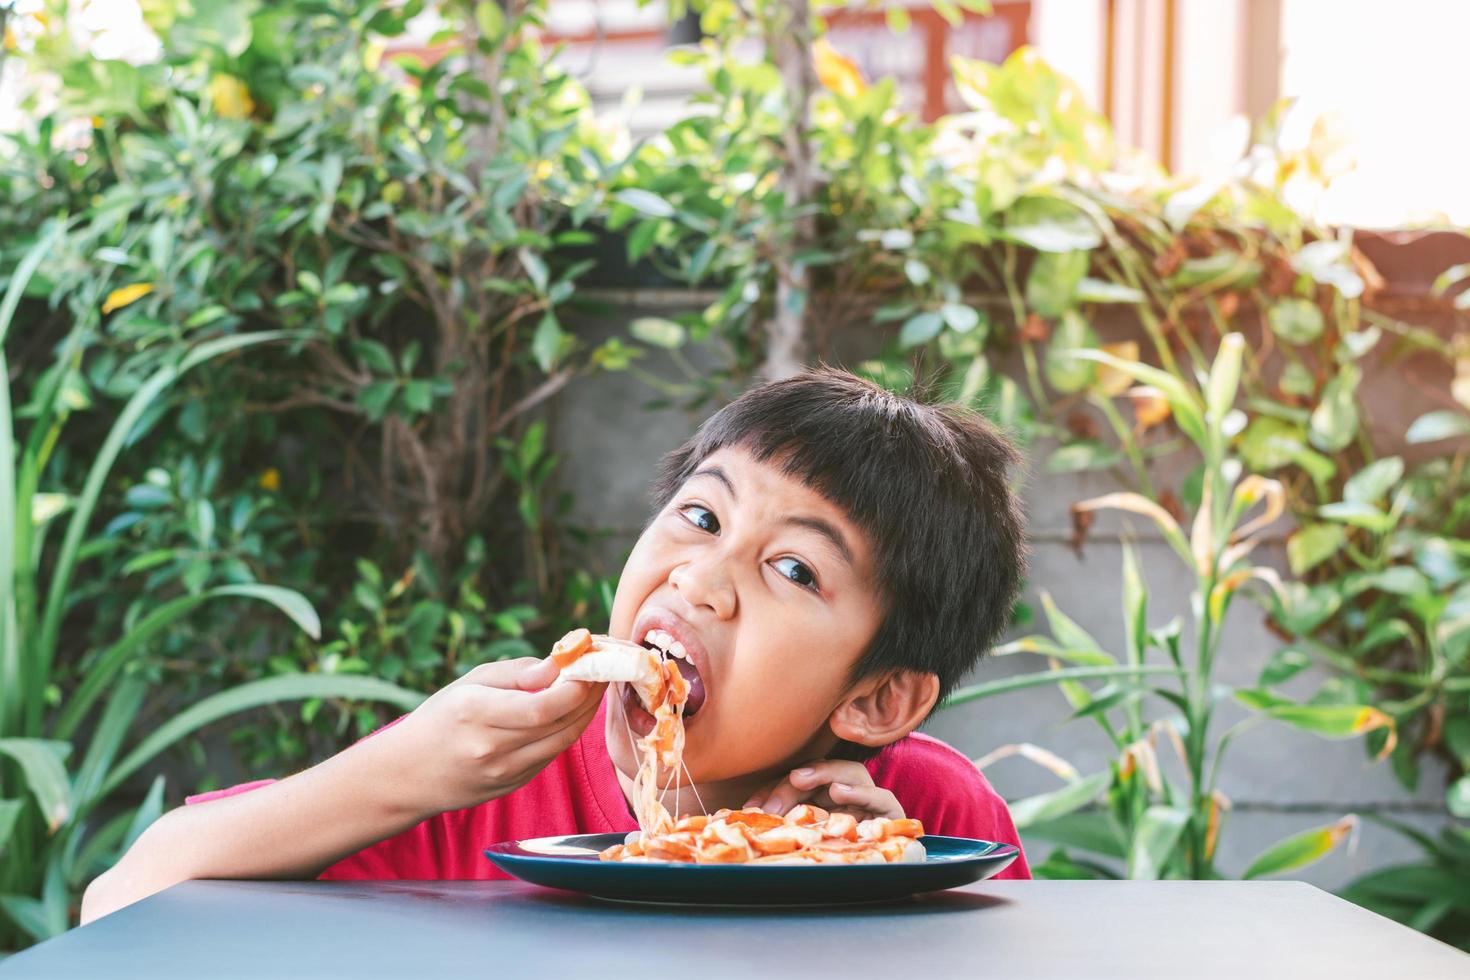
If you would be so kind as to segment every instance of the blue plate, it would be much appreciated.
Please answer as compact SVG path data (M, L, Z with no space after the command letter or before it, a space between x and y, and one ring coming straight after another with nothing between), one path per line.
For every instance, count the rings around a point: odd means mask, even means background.
M840 866L643 864L600 861L597 854L608 847L625 841L624 833L551 837L501 843L485 849L486 856L503 871L534 884L580 892L602 899L634 902L713 905L812 905L884 902L926 892L956 887L995 876L1019 856L1016 846L973 839L930 835L921 838L928 854L924 863Z

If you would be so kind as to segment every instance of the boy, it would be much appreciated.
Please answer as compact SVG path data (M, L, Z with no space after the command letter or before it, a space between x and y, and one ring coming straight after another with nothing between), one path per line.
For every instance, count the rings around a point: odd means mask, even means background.
M691 440L668 456L653 487L657 511L632 551L618 583L608 633L621 638L681 643L696 674L685 710L687 783L669 790L667 806L699 799L707 810L752 804L780 814L803 800L861 816L918 817L930 833L1019 842L1005 805L963 755L914 730L1001 633L1022 577L1025 559L1020 511L1005 479L1016 452L986 421L971 412L916 404L844 372L824 369L752 389L708 420ZM458 879L502 877L481 853L483 845L512 838L636 830L629 804L637 761L631 741L653 723L623 685L557 683L554 662L528 659L481 665L430 697L415 711L321 764L283 780L253 783L198 797L152 824L117 865L93 882L83 899L83 923L190 878ZM1000 877L1030 877L1023 857Z

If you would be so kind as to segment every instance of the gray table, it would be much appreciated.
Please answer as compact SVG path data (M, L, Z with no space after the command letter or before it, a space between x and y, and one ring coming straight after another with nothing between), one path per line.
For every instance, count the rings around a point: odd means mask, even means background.
M950 976L1012 978L1227 978L1231 980L1470 977L1470 957L1305 884L1290 882L993 882L880 907L759 911L674 909L608 904L517 883L495 882L299 883L206 881L186 883L0 963L0 980L28 977L432 977L636 978L640 980L888 977L911 980Z

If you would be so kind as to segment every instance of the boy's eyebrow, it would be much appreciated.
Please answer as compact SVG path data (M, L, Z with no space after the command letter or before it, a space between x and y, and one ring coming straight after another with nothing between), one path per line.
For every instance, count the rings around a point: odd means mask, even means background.
M828 521L816 517L793 515L783 519L782 523L812 530L826 537L834 546L850 567L856 567L852 552L840 530Z
M723 484L732 499L738 499L738 495L732 481L722 468L715 465L699 468L695 473L691 474L690 479L700 476L711 476Z

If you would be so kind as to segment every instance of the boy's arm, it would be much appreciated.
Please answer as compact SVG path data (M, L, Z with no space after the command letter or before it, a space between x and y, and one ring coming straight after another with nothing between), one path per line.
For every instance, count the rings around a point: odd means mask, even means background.
M199 878L309 878L345 857L435 815L505 795L526 782L578 737L596 710L604 686L570 682L547 688L557 671L549 661L527 660L483 665L429 698L402 722L301 773L253 791L174 810L149 827L117 865L94 881L84 894L81 918L83 924L184 880Z

